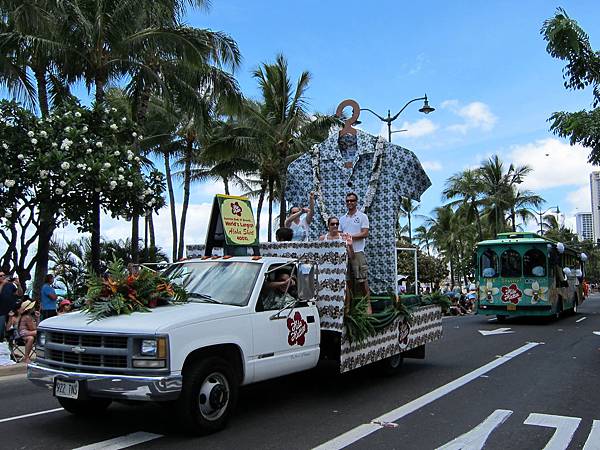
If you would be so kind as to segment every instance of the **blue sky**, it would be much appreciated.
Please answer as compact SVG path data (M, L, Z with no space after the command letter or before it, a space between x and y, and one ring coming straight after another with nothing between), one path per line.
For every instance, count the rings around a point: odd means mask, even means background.
M553 15L557 6L562 6L590 34L593 48L600 49L600 15L595 1L570 1L557 4L546 1L445 2L347 1L343 3L308 0L303 2L271 1L214 0L210 11L190 11L186 21L192 25L226 32L237 41L243 56L243 63L236 76L245 94L251 97L259 95L250 72L261 63L273 61L277 53L283 53L289 61L290 73L294 79L304 70L310 71L313 77L308 93L311 110L331 114L341 100L350 98L384 116L389 108L395 113L409 100L427 93L436 111L428 116L419 113L420 102L410 105L395 124L395 129L409 129L394 135L394 142L415 151L434 184L422 197L420 213L427 214L442 202L440 195L445 181L452 174L476 165L493 154L499 154L506 163L528 164L535 168L525 187L533 189L547 200L546 207L559 205L569 223L574 212L589 210L589 172L594 168L586 163L587 150L572 147L549 132L546 120L552 112L560 110L572 111L591 107L592 92L569 92L563 88L562 69L564 64L547 55L540 31L543 21ZM192 199L193 229L188 230L188 243L204 240L204 217L213 194L221 190L217 184L195 186ZM379 120L363 111L361 128L374 134L386 132ZM125 237L128 225L106 220L105 231L108 237ZM160 216L159 227L165 226L163 246L168 243L167 210Z

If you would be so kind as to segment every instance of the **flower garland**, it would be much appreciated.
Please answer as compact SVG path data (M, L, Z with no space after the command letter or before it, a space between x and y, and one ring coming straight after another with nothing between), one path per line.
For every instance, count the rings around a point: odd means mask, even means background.
M366 213L370 208L375 196L379 182L382 165L382 160L385 144L385 140L380 135L376 143L373 161L371 169L371 173L363 206L363 211ZM313 183L315 187L315 198L320 210L322 219L327 223L330 215L326 209L324 198L321 187L320 160L318 146L314 145L309 151L311 158L311 163L313 175Z

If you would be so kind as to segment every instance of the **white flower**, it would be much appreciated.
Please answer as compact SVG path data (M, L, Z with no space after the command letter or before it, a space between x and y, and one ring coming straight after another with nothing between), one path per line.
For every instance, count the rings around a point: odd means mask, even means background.
M40 170L40 171L39 175L41 179L43 179L47 178L47 177L49 173L47 170Z
M81 117L81 113L79 112L75 112L74 116L75 114L75 118L76 116L77 118Z
M110 111L107 107L104 111L104 112L108 114Z
M28 137L31 138L35 136L33 135L35 135L33 131L29 131L27 134Z
M116 112L118 110L116 108L112 107L111 110L112 112Z
M110 125L110 129L113 129L111 130L116 131L118 129L117 125L113 123L113 124Z
M15 181L10 179L6 179L4 182L4 185L8 188L10 188L14 186L15 185Z
M48 133L42 130L40 133L40 136L43 138L45 138L49 135L46 134Z
M106 168L110 168L111 166L111 164L107 162L102 165Z
M124 169L121 167L119 167L118 171L122 173L124 172Z
M92 167L87 167L87 171L90 172L92 171Z
M6 143L3 143L2 146L5 150L8 150L9 147L8 146Z
M68 150L73 143L74 142L66 138L61 142L61 147L60 145L61 150Z
M34 146L35 145L38 143L37 139L33 138L32 137L31 142Z
M110 186L109 186L111 190L114 190L116 187L117 186L117 182L113 180L110 182Z
M118 179L119 181L123 181L124 180L124 176L122 175L118 175Z
M86 154L91 154L92 153L92 149L88 148L87 150L86 148Z
M4 215L4 217L9 218L11 217L12 213L11 211L6 211Z
M68 170L70 167L70 163L66 162L64 162L61 164L61 168L64 170Z
M152 190L148 188L149 189L144 190L144 194L147 195L151 194L152 192Z
M24 160L25 158L26 157L22 154L18 154L17 157L19 160Z
M55 148L59 145L55 142L54 142L50 145L54 148Z
M101 148L103 144L101 141L97 141L99 142L96 142L96 147Z
M100 192L101 190L101 189L97 187L96 189L95 187L95 192Z
M127 185L129 188L133 187L133 183L129 181L128 180Z
M137 133L135 132L133 132L132 135L134 138L137 137Z
M85 133L89 130L88 129L87 125L84 125L82 128L82 132Z
M133 159L133 155L132 154L128 154L128 158L127 156L128 161L131 161Z
M137 163L138 162L140 161L140 158L136 156L134 159Z
M143 138L143 136L141 135L139 135L139 140L142 140Z
M55 191L57 195L62 195L63 193L63 189L59 188L58 189L57 187Z
M67 183L65 181L61 180L59 183L60 186L62 187L66 186Z
M114 156L120 156L120 152L119 151L115 151L114 154Z
M79 169L85 169L85 165L81 163L80 163L78 164L77 164L76 168Z
M153 204L154 206L155 200L156 199L151 199L148 201L148 205L152 206Z
M71 131L71 127L67 126L68 127L65 127L64 131L68 133L69 132Z
M127 122L127 118L126 117L122 117L121 120L122 123L126 123Z

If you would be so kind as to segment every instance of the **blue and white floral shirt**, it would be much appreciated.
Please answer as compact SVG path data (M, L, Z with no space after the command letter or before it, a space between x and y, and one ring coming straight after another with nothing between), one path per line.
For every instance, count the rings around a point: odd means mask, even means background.
M359 198L358 208L368 215L370 223L369 236L366 243L365 253L369 267L369 285L372 291L378 294L384 294L396 291L395 256L395 231L402 196L418 201L421 195L431 184L418 159L411 151L387 142L383 142L383 152L378 180L371 180L378 137L357 129L357 136L345 135L340 139L337 132L290 164L288 171L286 199L289 204L296 205L302 204L312 191L316 192L315 210L309 229L309 240L316 240L321 235L326 234L327 230L325 218L332 215L339 217L347 212L345 204L345 195L350 192L356 193ZM374 200L365 211L364 202L370 180L376 182ZM352 167L347 167L345 160L348 153L354 155ZM317 189L314 165L318 165L319 177L321 189Z

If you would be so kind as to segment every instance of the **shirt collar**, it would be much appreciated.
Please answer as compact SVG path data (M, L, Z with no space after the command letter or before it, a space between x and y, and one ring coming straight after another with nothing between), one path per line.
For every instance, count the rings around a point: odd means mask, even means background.
M341 155L338 144L339 132L337 131L331 135L319 146L320 154L320 158L323 160L341 160ZM363 131L357 129L357 156L359 157L363 155L375 152L375 146L378 138Z

